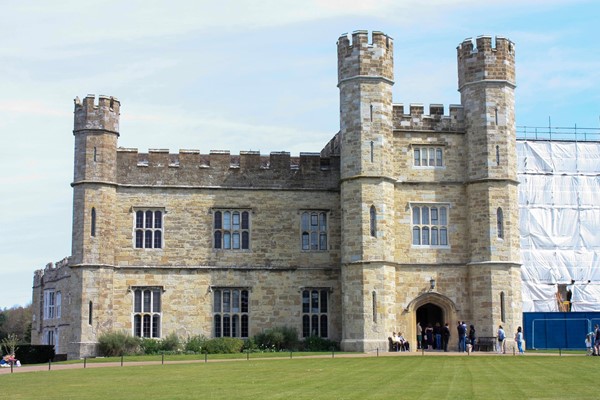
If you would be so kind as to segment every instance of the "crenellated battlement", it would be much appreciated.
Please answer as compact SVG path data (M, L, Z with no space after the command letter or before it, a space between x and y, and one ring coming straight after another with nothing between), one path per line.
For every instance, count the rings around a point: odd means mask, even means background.
M513 85L515 81L515 46L513 42L503 37L496 36L494 46L491 36L484 35L476 38L474 44L472 38L465 39L457 48L458 66L459 91L465 85L482 81L506 81Z
M285 184L286 180L291 180L293 186L319 186L319 182L326 183L327 187L334 185L339 177L339 156L323 157L318 153L300 153L299 157L291 157L290 152L272 152L268 155L262 155L257 151L243 151L238 155L233 155L227 150L212 150L206 155L197 150L182 149L177 153L171 153L166 149L151 149L146 153L140 153L136 148L118 148L117 153L117 179L120 184L182 185L219 186L265 186Z
M370 44L368 31L364 30L357 30L352 33L352 39L351 42L347 34L341 35L337 42L338 50L338 84L346 80L358 77L382 78L393 82L393 39L381 32L377 31L372 31L372 40Z
M429 107L429 113L425 115L425 108L423 104L410 104L407 111L403 104L393 104L392 117L394 130L436 131L445 132L459 132L464 131L464 113L462 105L449 105L449 115L444 115L444 106L441 104L431 104Z
M120 103L115 97L100 95L96 103L94 94L89 94L81 101L78 96L74 100L74 133L83 130L105 130L119 134L119 127Z
M33 286L36 287L40 286L43 283L48 282L55 281L65 276L69 275L70 272L68 267L70 262L70 257L66 256L61 260L54 263L52 262L47 263L45 267L42 269L35 270L34 275L34 279Z

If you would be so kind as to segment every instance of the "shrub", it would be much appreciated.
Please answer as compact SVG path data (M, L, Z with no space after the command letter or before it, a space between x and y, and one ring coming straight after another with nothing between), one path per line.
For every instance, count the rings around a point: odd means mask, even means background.
M180 340L176 333L172 332L164 338L162 340L160 343L161 344L160 349L161 351L170 352L177 352L180 350L181 344Z
M150 338L142 338L140 341L140 345L141 351L145 354L149 355L154 354L159 354L161 350L161 343L159 340Z
M107 357L113 356L130 355L139 352L140 348L140 340L137 338L122 332L108 332L101 335L98 340L98 346L100 354Z
M258 351L258 347L257 347L256 343L253 338L249 338L244 341L244 345L243 346L242 351L247 352L245 351L254 352Z
M240 353L244 345L244 340L237 338L224 337L220 338L215 338L205 341L203 349L203 352L206 352L210 354L226 354Z
M185 341L184 348L186 352L201 353L204 346L204 344L207 340L206 336L201 335L198 335L190 337Z
M297 350L299 344L297 331L295 328L285 327L274 327L276 328L269 329L255 336L254 341L259 350L268 351L281 351L285 350L292 351Z
M339 344L336 342L328 339L313 335L308 337L304 339L304 351L324 351L339 350Z

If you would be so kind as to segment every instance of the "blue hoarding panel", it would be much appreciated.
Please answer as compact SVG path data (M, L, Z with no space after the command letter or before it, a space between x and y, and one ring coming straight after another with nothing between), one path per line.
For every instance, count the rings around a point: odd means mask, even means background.
M600 324L600 312L531 312L527 313L523 313L523 323L524 337L528 348L537 349L584 349L585 345L584 340L587 333L593 330L595 324Z

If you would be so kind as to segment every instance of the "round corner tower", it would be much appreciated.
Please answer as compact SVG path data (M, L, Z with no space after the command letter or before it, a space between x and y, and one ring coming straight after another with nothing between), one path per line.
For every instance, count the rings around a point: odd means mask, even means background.
M480 329L481 335L493 336L498 325L503 325L509 332L514 331L521 323L521 294L518 193L514 91L516 86L515 79L515 44L506 38L496 37L495 47L490 36L479 36L474 43L468 38L457 47L458 69L458 85L465 116L467 156L466 189L469 218L470 259L469 267L472 316L482 325Z
M394 205L392 103L393 69L393 40L381 32L373 31L370 43L368 31L353 31L351 41L346 34L338 39L338 84L340 95L342 242L341 262L342 274L342 349L349 351L367 351L386 346L382 341L389 326L393 326L391 311L395 301L395 269L393 262L394 235L393 230Z
M115 97L99 96L98 104L94 103L95 95L88 95L81 101L75 98L74 121L74 128L73 132L75 140L74 163L74 180L72 184L74 192L72 246L72 265L114 265L114 224L113 211L116 195L117 143L119 132L119 117L120 103Z

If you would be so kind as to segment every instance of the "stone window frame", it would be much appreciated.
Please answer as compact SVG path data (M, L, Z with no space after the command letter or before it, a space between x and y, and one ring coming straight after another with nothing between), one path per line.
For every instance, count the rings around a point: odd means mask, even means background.
M300 249L304 252L323 252L329 250L329 222L330 211L322 209L303 209L299 211L300 219Z
M229 286L211 286L210 291L212 295L213 306L212 310L213 318L213 337L229 337L248 338L250 326L250 297L251 287Z
M133 245L134 249L149 250L160 250L164 248L164 227L166 212L165 207L136 207L132 209L133 211Z
M131 318L132 326L132 336L137 337L150 338L157 339L161 338L163 316L162 309L162 295L165 291L162 286L133 286L128 289L132 294L132 314Z
M301 314L301 327L302 337L316 336L324 338L329 338L329 330L330 317L329 312L330 308L332 287L302 287L300 290Z
M411 217L411 244L413 247L428 248L450 248L449 234L450 218L450 203L409 202ZM434 209L435 211L435 219L434 216Z
M411 144L413 158L412 164L413 168L422 169L445 168L444 146L439 144ZM427 157L423 158L426 150L427 154ZM433 154L433 160L431 157Z
M54 319L56 315L55 313L56 309L56 293L55 289L45 289L43 292L43 319L46 320L50 319Z
M251 251L251 219L252 210L248 208L214 208L211 210L213 217L212 226L213 250L226 251ZM229 215L229 221L226 221L226 215ZM236 217L238 218L237 224Z

